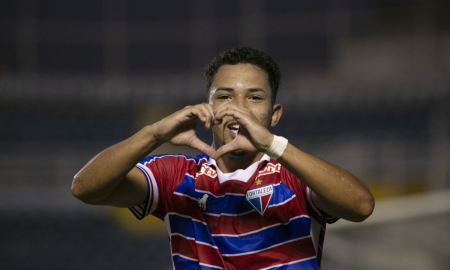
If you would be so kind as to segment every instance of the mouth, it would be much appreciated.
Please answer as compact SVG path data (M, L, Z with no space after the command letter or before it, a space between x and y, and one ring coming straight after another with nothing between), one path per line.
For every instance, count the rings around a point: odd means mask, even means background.
M227 126L229 130L235 134L237 134L239 130L240 125L236 123L231 123L233 124L230 124Z

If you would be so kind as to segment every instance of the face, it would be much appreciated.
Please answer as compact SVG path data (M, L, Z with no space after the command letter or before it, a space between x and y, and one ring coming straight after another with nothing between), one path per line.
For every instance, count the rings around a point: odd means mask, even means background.
M214 77L210 88L209 97L209 102L216 108L226 102L230 102L240 107L249 109L258 120L266 127L271 125L272 114L271 93L271 89L269 85L267 73L258 67L250 64L239 64L235 65L227 65L221 66ZM239 128L235 119L228 116L222 119L222 124L211 127L214 135L214 144L216 149L225 144L231 142L234 138L232 132L236 133ZM237 156L241 156L246 153L236 151L230 154Z

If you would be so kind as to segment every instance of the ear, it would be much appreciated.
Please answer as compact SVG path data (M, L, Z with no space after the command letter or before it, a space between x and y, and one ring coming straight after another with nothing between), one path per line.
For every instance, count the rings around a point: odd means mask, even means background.
M276 126L278 122L281 117L283 110L281 104L275 104L274 106L273 104L273 109L272 114L270 127L274 127Z

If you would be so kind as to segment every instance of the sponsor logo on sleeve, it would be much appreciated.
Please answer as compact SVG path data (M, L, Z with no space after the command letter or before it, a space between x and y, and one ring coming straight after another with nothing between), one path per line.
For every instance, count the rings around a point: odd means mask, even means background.
M209 177L213 178L217 177L217 172L212 168L211 168L205 164L202 164L201 168L200 169L196 174L196 176L205 175L209 176Z

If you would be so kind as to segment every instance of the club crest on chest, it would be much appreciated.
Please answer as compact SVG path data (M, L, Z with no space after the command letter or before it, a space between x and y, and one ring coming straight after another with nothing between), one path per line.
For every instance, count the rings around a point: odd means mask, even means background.
M273 189L274 189L273 185L268 185L264 186L248 190L246 194L246 199L260 215L263 216L270 202L273 193Z

